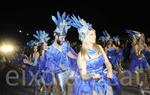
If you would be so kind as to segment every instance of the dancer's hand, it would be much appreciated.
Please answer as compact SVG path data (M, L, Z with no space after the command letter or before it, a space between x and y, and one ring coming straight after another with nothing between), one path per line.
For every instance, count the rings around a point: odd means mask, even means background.
M100 74L94 73L92 73L92 78L95 79L99 79L100 78Z
M24 59L28 59L30 58L26 55L23 55Z
M112 79L113 75L112 72L108 72L107 75L108 78Z
M23 63L28 64L29 64L29 57L26 55L24 55Z
M25 59L23 59L23 61L25 64L29 64L29 60Z
M64 64L62 64L61 67L61 68L64 72L66 69Z

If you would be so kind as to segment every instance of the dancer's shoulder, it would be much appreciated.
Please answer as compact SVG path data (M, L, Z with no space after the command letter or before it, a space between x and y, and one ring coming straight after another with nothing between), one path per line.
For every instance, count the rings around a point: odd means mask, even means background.
M97 47L98 45L99 49L103 49L103 47L102 46L98 44Z
M53 46L51 45L47 47L49 48L46 49L46 52L52 52L53 50Z

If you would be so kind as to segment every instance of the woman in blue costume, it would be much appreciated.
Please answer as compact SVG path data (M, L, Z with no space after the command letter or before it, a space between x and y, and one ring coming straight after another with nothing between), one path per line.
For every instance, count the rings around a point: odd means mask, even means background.
M27 83L27 85L33 87L34 88L34 92L36 95L37 91L37 88L40 86L37 80L32 81L32 78L35 77L36 73L37 75L38 69L38 62L39 58L38 43L36 41L32 41L32 40L27 44L32 47L31 53L29 57L25 56L27 58L23 59L23 61L26 65L25 72L25 76Z
M150 64L150 51L148 46L145 42L145 36L142 32L141 35L139 38L139 43L141 47L141 50L149 64Z
M107 51L107 56L113 66L113 68L116 68L118 65L117 54L115 45L113 44L113 40L110 39L107 43L107 44L105 48L106 53Z
M91 26L91 24L87 23L82 19L79 18L81 17L76 18L75 16L72 16L70 20L70 25L71 25L77 28L79 33L79 38L82 42L82 46L81 50L78 55L77 62L78 66L78 70L75 75L74 78L74 86L72 94L75 95L111 95L113 94L111 86L108 85L108 81L107 80L108 78L112 78L112 66L109 61L103 49L100 45L96 44L96 36L95 31ZM105 70L105 66L107 67L108 71L106 74Z
M147 76L146 78L144 75L143 80L144 81L145 79L149 81L148 82L149 85L148 86L150 87L150 67L148 62L148 58L149 54L148 56L149 51L148 53L148 47L146 43L145 42L145 37L143 33L141 33L141 36L139 38L139 45L142 59L141 57L139 61L140 62L141 66L140 64L140 69L144 70L143 71L143 74ZM147 84L142 84L145 85Z
M46 61L47 61L45 51L46 53L47 47L47 43L49 39L50 39L49 34L44 31L43 31L39 30L41 31L36 31L36 35L33 36L38 40L39 40L39 54L40 52L38 63L38 72L40 73L38 77L39 81L40 79L41 86L40 91L43 92L51 92L52 78L51 70L50 70L48 66L47 68Z
M136 52L135 45L137 45L137 41L136 37L132 31L133 30L126 30L126 32L130 35L128 36L132 37L132 42L131 46L132 46L130 51L130 55L129 60L130 58L130 63L129 70L132 72L137 72L138 66L139 65L138 62L138 58Z
M113 40L106 30L104 32L103 30L103 34L105 37L106 44L105 47L105 51L107 54L107 56L109 60L113 67L114 68L116 68L118 66L118 62L117 58L116 54L117 56L116 47L113 42Z
M136 71L138 67L137 68L138 64L138 60L137 62L138 58L136 55L135 46L137 44L136 39L133 39L132 43L132 47L130 51L130 63L129 70L133 72L135 72Z
M142 36L139 32L130 30L128 30L128 33L133 36L132 47L131 51L130 52L131 63L130 68L131 71L135 71L139 69L140 66L140 69L146 70L149 69L149 66L147 61L145 55L144 55L146 50L145 50L143 41L139 39L143 38L142 37Z
M36 41L31 40L31 41L26 44L31 47L31 55L30 53L29 57L25 56L27 58L23 59L23 61L26 65L25 71L26 79L28 83L30 82L32 77L31 74L32 72L32 74L36 74L37 70L37 66L39 57L38 44ZM34 83L28 85L31 86L32 85L33 86L36 84Z
M116 64L114 65L113 66L115 70L115 71L119 71L117 73L113 73L113 78L109 81L112 85L114 93L114 95L120 95L121 93L122 88L120 82L118 78L118 73L120 72L119 69L121 69L121 65L120 67L121 64L116 63L119 61L118 58L118 57L122 56L118 54L121 52L116 52L121 49L119 48L118 50L118 47L114 46L116 45L112 43L113 41L117 43L118 45L119 43L120 42L118 37L113 37L113 39L111 38L109 34L108 34L106 30L104 31L103 32L104 36L101 36L100 39L104 42L108 44L109 41L112 48L113 47L110 51L112 51L108 53L108 51L107 50L105 51L109 54L107 54L108 59L114 63ZM113 55L112 53L113 51Z
M149 65L147 61L147 56L146 56L146 53L148 52L148 48L145 42L145 38L143 32L139 38L139 47L140 47L140 52L141 52L142 58L140 61L142 63L142 67L144 70L148 70L149 69ZM141 61L142 61L142 62Z
M144 75L149 69L150 68L148 63L144 54L145 53L144 46L140 40L142 36L138 31L131 31L130 34L132 33L132 34L134 38L133 43L136 43L134 44L133 45L133 46L131 50L131 59L132 57L131 63L132 61L130 68L130 70L135 72L139 72L140 76L140 83L138 84L140 88L141 94L144 95L144 91L143 88L144 90L144 85L145 75Z
M140 77L140 81L139 85L141 93L144 95L144 84L145 86L144 81L146 79L145 74L147 74L149 69L150 68L146 58L143 52L143 48L140 43L139 41L138 43L135 47L136 53L138 58L138 62L139 66L138 65L139 69L140 73L139 71ZM149 78L149 76L146 77Z
M114 43L116 47L116 51L117 55L116 56L118 64L118 69L117 67L118 73L123 71L122 63L123 63L124 58L123 47L121 47L121 44L118 36L114 37L113 36Z

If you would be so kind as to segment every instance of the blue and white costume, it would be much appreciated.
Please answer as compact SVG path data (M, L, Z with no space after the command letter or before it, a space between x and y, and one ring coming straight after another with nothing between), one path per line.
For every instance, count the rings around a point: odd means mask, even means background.
M117 50L117 56L116 56L118 61L123 61L124 59L124 55L123 48L122 48L119 46ZM118 45L122 44L120 42L120 38L118 36L114 36L116 37L113 37L113 41Z
M136 71L140 69L141 70L148 70L150 68L147 60L144 54L145 54L145 48L141 48L139 52L141 52L142 57L137 56L136 52L135 51L135 46L133 46L131 50L130 56L131 60L131 63L129 69L132 71ZM128 32L130 36L131 35L134 39L140 39L138 38L142 35L137 31L129 30L127 30L127 34ZM144 43L140 43L141 45Z
M117 56L118 58L117 54L118 56L116 49L117 48L111 47L106 47L108 48L106 52L107 54L107 56L110 62L113 66L114 67L116 67L118 64L118 60ZM106 42L107 43L110 41L112 41L112 44L114 39L114 41L118 40L117 37L110 38L112 37L109 35L109 33L105 30L104 29L103 34L105 36L101 36L100 38L101 40Z
M47 67L50 67L50 70L55 74L57 79L58 79L59 83L59 85L61 88L62 94L65 95L66 95L66 85L68 81L68 80L73 78L73 73L74 75L73 69L76 64L76 61L68 57L67 53L70 51L73 54L77 56L77 55L71 47L69 43L66 41L62 41L63 43L61 44L61 48L57 48L57 47L54 43L48 47L47 51L46 52L47 61L46 64ZM55 33L57 33L57 35L62 36L66 36L67 32L70 27L67 23L68 15L67 17L65 11L61 16L59 12L57 12L57 18L58 18L57 20L55 16L52 16L52 19L56 25ZM62 66L64 66L65 70L62 69Z
M108 80L104 71L105 67L104 69L104 58L102 54L100 54L99 57L92 59L90 58L87 62L87 73L97 73L101 75L99 76L101 76L99 80L91 79L87 80L83 80L80 75L79 73L79 69L77 73L76 71L75 77L74 86L73 92L73 95L92 95L93 91L95 91L97 95L99 95L101 93L103 95L109 95L107 94L108 92L109 94L110 95L113 95L112 90L109 84L109 78ZM94 50L88 50L88 55L91 55L93 51L94 52L96 53L96 51Z
M105 72L104 61L105 63L103 55L101 54L97 57L93 59L91 58L90 57L91 54L95 54L96 52L96 50L92 49L94 50L89 50L88 49L87 54L89 58L89 59L90 60L86 61L87 67L86 65L86 70L88 74L91 73L96 73L100 74L101 77L98 80L92 79L83 80L79 72L79 68L75 73L74 80L74 86L73 90L72 95L92 95L94 91L95 93L96 91L96 95L99 95L101 93L103 95L113 95L112 89L110 85L108 84L110 83L108 78L106 77ZM82 19L78 16L78 18L73 15L70 20L70 25L78 29L79 35L79 40L82 41L85 37L85 33L86 33L90 30L92 29L92 25L88 23L87 23ZM80 64L82 64L81 62Z
M39 75L39 80L45 84L48 85L52 83L52 76L51 72L47 66L46 68L46 61L47 61L45 53L44 54L40 54L37 66L38 71L40 74L39 73L40 77ZM39 44L45 43L48 42L49 38L50 40L49 34L44 31L40 30L41 31L36 31L36 35L34 34L33 36L38 40ZM44 50L45 52L47 51L45 50Z
M107 51L107 56L113 66L116 67L118 64L117 54L116 49L112 47L113 48L109 48Z
M31 56L31 63L30 64L26 64L26 68L25 68L25 78L26 78L26 80L29 83L31 81L32 77L31 74L36 75L37 70L38 71L38 65L35 66L33 66L35 59L33 56ZM31 40L30 42L27 42L27 46L29 46L31 49L33 46L38 46L38 42L37 41ZM29 84L29 86L32 86L33 87L37 86L38 84L35 81L32 84ZM31 55L33 55L31 54Z

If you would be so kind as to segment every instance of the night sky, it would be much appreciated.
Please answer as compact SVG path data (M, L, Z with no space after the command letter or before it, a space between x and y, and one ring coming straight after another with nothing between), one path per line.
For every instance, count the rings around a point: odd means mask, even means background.
M140 31L145 33L147 35L145 36L150 36L150 32L149 34L150 28L149 29L150 21L150 14L149 16L150 9L147 2L122 2L124 1L116 2L97 2L100 0L81 1L83 0L49 0L33 1L21 0L15 3L11 0L11 2L7 0L4 1L6 2L0 4L0 40L7 39L12 39L16 40L21 43L31 40L29 39L33 39L32 34L37 30L44 30L49 33L52 37L52 32L55 28L55 24L53 23L51 19L51 15L56 15L57 10L61 13L65 12L71 15L71 14L80 15L80 17L85 19L87 22L91 23L94 29L96 29L98 35L101 35L101 31L105 29L107 29L110 34L112 35L116 35L125 36L127 35L124 30L127 29L132 29ZM71 37L67 37L71 39L72 39L72 35L76 35L77 33L72 29L68 31L71 36ZM19 30L22 30L22 33L19 33ZM29 36L26 36L27 33L29 33Z

